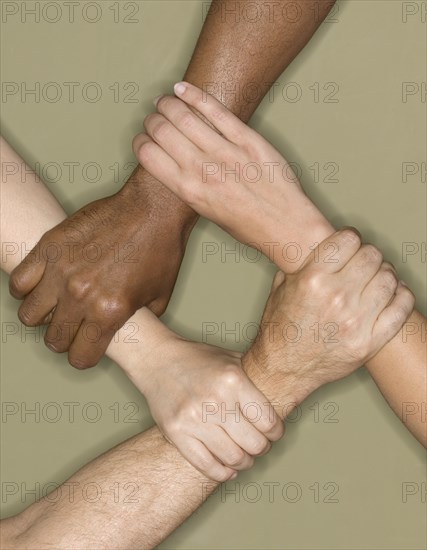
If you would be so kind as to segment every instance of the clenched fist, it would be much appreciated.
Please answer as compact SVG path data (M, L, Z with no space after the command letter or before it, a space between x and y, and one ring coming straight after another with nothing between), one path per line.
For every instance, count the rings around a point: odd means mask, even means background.
M315 249L296 273L285 275L281 271L277 274L262 318L260 331L254 344L247 354L250 361L244 360L245 369L250 377L257 380L257 385L271 401L278 401L284 406L284 400L290 398L298 404L308 395L322 385L349 375L371 358L401 329L414 307L414 297L409 289L400 282L392 265L384 262L381 253L372 245L362 244L358 233L346 227L324 241Z
M143 192L129 182L119 193L89 204L46 233L32 251L12 273L10 280L10 291L14 297L24 300L18 314L21 321L28 326L50 323L45 336L46 345L55 352L69 352L69 362L76 368L83 369L94 366L103 355L113 335L138 308L147 306L158 315L164 312L171 295L182 259L190 229L177 222L173 212L168 216L149 206Z

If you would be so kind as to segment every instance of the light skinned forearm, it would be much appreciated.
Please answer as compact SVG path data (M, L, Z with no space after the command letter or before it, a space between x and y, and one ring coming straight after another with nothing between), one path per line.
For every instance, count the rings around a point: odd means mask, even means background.
M223 102L225 106L245 122L247 122L275 81L310 40L335 3L335 0L318 0L313 3L306 0L296 0L293 4L298 14L297 18L288 17L269 0L255 0L251 2L251 9L262 16L250 20L250 17L237 17L233 15L233 10L241 8L241 3L230 0L213 0L184 78L188 81L200 87L205 88ZM183 238L187 239L198 218L197 214L143 168L138 166L124 189L124 193L129 193L143 204L149 206L166 227L183 232Z
M120 445L91 462L69 479L66 486L31 506L20 514L2 522L2 547L10 549L77 549L94 547L125 548L148 548L157 545L198 508L218 484L205 477L189 464L172 445L165 441L158 428L154 427ZM36 240L47 230L66 216L63 210L36 175L2 139L0 143L2 168L15 166L16 173L1 181L3 215L1 221L2 248L5 242L20 244L18 253L13 246L8 255L2 257L2 269L9 273L19 262L21 250L30 250ZM144 359L159 342L174 335L152 313L144 308L136 313L129 321L139 324L141 337L135 345L124 343L122 338L113 339L106 353L124 368L137 362L141 369L147 363ZM295 391L289 386L287 395L276 394L265 385L263 389L277 404L299 403L304 397L301 383ZM94 481L101 490L101 499L90 503L77 488ZM255 384L259 374L249 352L244 360L244 367ZM135 489L135 498L117 497L111 487L120 487L127 494ZM280 405L277 410L279 415L286 409Z
M333 6L333 2L319 2L319 17L314 19L311 3L303 0L297 2L301 16L296 24L279 17L272 24L266 16L255 24L241 18L236 24L233 17L223 17L228 3L231 10L234 1L225 2L220 6L213 6L221 2L213 2L211 13L207 18L191 62L183 79L199 87L205 88L243 121L247 122L262 99L261 95L252 103L244 100L249 94L241 93L249 83L256 89L268 91L268 83L273 83L310 39L323 19ZM424 415L426 404L426 355L425 342L426 318L415 310L404 328L379 354L366 365L368 370L391 407L415 436L425 445L427 440L427 426ZM305 254L310 252L309 247L315 242L321 242L334 232L334 228L308 200L306 207L301 213L301 222L298 242L306 245ZM290 242L289 232L283 235L279 226L271 228L270 243ZM257 13L264 8L266 14L265 2L257 1ZM407 415L408 403L412 403L416 413ZM289 263L280 266L280 259L277 265L285 271L289 270ZM281 210L284 216L290 205L285 204ZM237 90L236 94L224 94L225 90ZM409 333L406 342L403 335ZM271 218L265 223L270 225Z
M1 240L2 252L0 265L2 270L9 274L23 259L45 232L67 217L61 206L40 179L2 137L0 137L0 157L2 178L1 185ZM176 336L146 308L142 308L133 315L112 340L106 354L121 366L127 372L130 364L137 364L140 371L148 366L145 359L160 340ZM126 338L127 335L137 332L138 338Z
M427 382L426 339L427 326L425 317L415 309L400 332L372 359L365 366L390 406L415 437L426 447L427 444L426 401ZM319 243L334 233L335 229L314 205L309 200L306 205L299 210L300 224L294 225L292 231L298 235L298 242L301 253L298 264L302 263L315 243ZM267 240L271 243L281 243L275 250L283 250L283 245L294 240L286 223L272 222L273 217L266 214L264 220L259 222L267 229ZM284 272L294 271L296 264L290 264L287 257L279 253L273 253L270 258ZM275 209L286 214L291 206L279 196L275 196Z

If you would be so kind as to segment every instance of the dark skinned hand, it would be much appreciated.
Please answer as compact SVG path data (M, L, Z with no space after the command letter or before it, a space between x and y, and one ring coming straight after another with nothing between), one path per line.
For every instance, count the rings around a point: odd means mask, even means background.
M144 186L137 182L142 170L138 168L127 184L115 195L90 203L46 233L28 256L13 272L10 279L10 291L15 298L24 300L19 309L18 317L26 326L33 326L50 323L45 335L45 344L55 352L68 352L69 363L80 370L94 366L104 354L115 332L141 307L148 306L157 316L163 313L170 299L194 219L185 224L182 212L177 212L176 201L168 203L170 192L165 189L164 201L159 200L159 188L156 189L157 201L149 201L150 187L144 174Z

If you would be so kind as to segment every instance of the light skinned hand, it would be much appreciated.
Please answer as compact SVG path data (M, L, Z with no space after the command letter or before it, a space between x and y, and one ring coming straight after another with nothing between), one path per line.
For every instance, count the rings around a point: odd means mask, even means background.
M132 357L123 367L130 379L146 397L153 418L164 435L194 467L213 480L221 482L231 478L237 471L251 468L255 457L269 452L272 442L281 438L284 432L284 426L267 399L248 378L241 366L241 354L205 344L187 341L168 330L168 334L158 339L148 354L143 352L144 363L141 367L141 353L133 352Z
M282 268L283 262L278 262L274 255L272 241L280 241L286 235L286 242L295 242L304 249L312 244L301 229L309 219L311 229L324 226L326 221L305 194L294 172L280 153L260 135L241 121L215 98L189 83L180 83L174 86L177 96L164 96L156 101L157 112L146 117L144 124L146 133L135 137L133 144L135 154L140 163L154 176L159 179L182 200L201 215L211 220L240 241L260 250ZM285 261L285 268L287 272L297 269L299 264ZM205 118L206 122L194 113L192 108Z
M362 244L358 232L350 228L343 228L319 244L296 273L284 275L281 271L277 274L262 318L260 331L254 344L250 350L252 370L247 371L250 377L254 377L254 367L263 380L258 386L270 400L279 394L286 395L286 386L293 388L296 403L300 402L310 393L324 384L335 381L349 375L371 358L389 341L396 335L413 310L415 300L413 294L398 278L392 265L383 261L382 254L374 246Z

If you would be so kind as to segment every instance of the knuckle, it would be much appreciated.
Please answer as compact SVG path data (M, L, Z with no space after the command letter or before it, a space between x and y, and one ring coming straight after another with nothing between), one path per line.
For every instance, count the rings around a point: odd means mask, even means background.
M406 320L408 316L408 311L406 311L404 307L399 307L394 310L391 321L390 320L390 325L393 331L399 330Z
M147 141L140 145L137 152L137 156L139 160L143 163L151 159L153 156L156 150L156 145L155 143L151 141Z
M280 419L277 419L277 420L270 429L266 432L266 436L268 437L269 441L277 441L281 439L284 435L285 431L285 426L284 422L280 421Z
M158 118L158 113L152 113L148 115L147 115L144 120L144 125L146 128Z
M201 412L196 406L192 404L193 405L189 405L186 407L183 415L187 423L190 422L192 423L200 421L200 412Z
M160 297L153 302L148 305L149 309L158 317L160 317L166 310L169 300L169 299L164 297Z
M78 275L72 275L67 279L66 286L67 292L71 295L73 299L77 300L81 300L86 298L90 290L90 285L87 281L83 281Z
M189 111L186 111L179 115L178 120L178 124L185 129L188 129L193 127L195 120L195 115Z
M400 326L407 320L411 313L414 307L415 303L415 297L411 291L408 288L404 297L404 303L402 303L398 306L394 308L394 313L395 323Z
M235 387L239 386L242 380L242 374L243 374L241 369L235 365L231 365L233 364L227 366L222 375L221 380L221 387L235 388Z
M31 310L27 307L25 306L21 306L18 311L18 317L21 322L25 325L28 326L32 326L34 323L34 319L33 319Z
M254 441L249 444L249 448L248 449L250 454L255 456L260 455L266 451L268 449L269 445L268 441L264 441Z
M315 272L311 272L302 277L302 281L303 285L308 292L317 294L323 286L323 279L320 274L321 273Z
M47 336L45 336L44 340L46 347L55 353L61 353L65 352L68 348L69 347L67 342L58 340L58 338L50 338Z
M331 303L335 309L341 309L345 307L346 297L345 291L342 289L336 289L338 290L334 290L331 301Z
M23 289L23 280L20 274L16 273L12 273L9 280L9 290L13 297L14 296L21 294L21 293Z
M173 439L183 431L183 426L182 421L177 418L168 418L164 423L164 428L167 434Z
M278 436L270 438L274 441L277 441L281 439L284 435L286 430L285 425L285 423L279 420L278 421L277 435Z
M169 123L163 120L157 122L153 128L152 133L153 138L157 141L160 141L166 138L169 133L170 127Z
M383 261L383 256L380 250L373 245L371 244L367 244L363 246L364 252L364 254L367 262L371 262L380 263Z
M413 309L415 305L416 299L414 294L410 289L406 287L403 291L403 295L405 300L405 306L404 310L406 315L408 316L410 312L412 312Z
M164 109L168 106L170 105L171 101L172 98L169 96L162 96L157 102L157 108L159 111Z
M239 466L244 470L248 470L254 466L255 461L254 457L247 455L247 458L244 464L244 466Z
M393 271L390 270L390 269L386 269L382 271L381 278L381 283L385 290L395 290L397 286L398 282L397 278Z
M383 269L385 270L389 270L393 273L396 274L396 270L394 265L391 263L387 261L383 261L382 266Z
M208 477L209 477L214 481L221 483L225 482L229 479L230 475L227 471L221 468L220 470L216 470L216 468L212 467L211 466L212 471L210 474L208 471ZM205 468L206 471L209 468Z
M343 229L341 234L346 243L351 244L356 246L360 246L361 244L361 239L360 235L356 229L354 228L348 227L344 229Z
M218 481L222 481L228 479L227 473L225 469L219 465L219 464L213 457L209 455L205 455L201 453L197 452L195 455L195 462L197 462L198 468L207 473L208 477L209 477ZM225 475L225 478L221 477Z
M342 335L351 340L352 344L353 344L357 347L358 344L356 340L356 336L359 330L359 320L355 316L351 316L346 318L345 320L339 323L339 330Z
M228 117L228 113L226 109L224 108L217 107L212 110L211 116L214 122L224 123L227 119Z
M227 463L231 466L236 466L241 464L241 463L244 459L246 455L244 451L241 449L233 449L235 450L229 452L227 458Z
M105 317L110 320L114 326L116 319L122 317L126 311L126 307L122 300L116 297L111 297L107 298L99 297L95 302L94 309L97 317Z
M68 359L69 364L78 370L83 370L94 367L96 365L96 361L91 361L78 355L69 354Z

